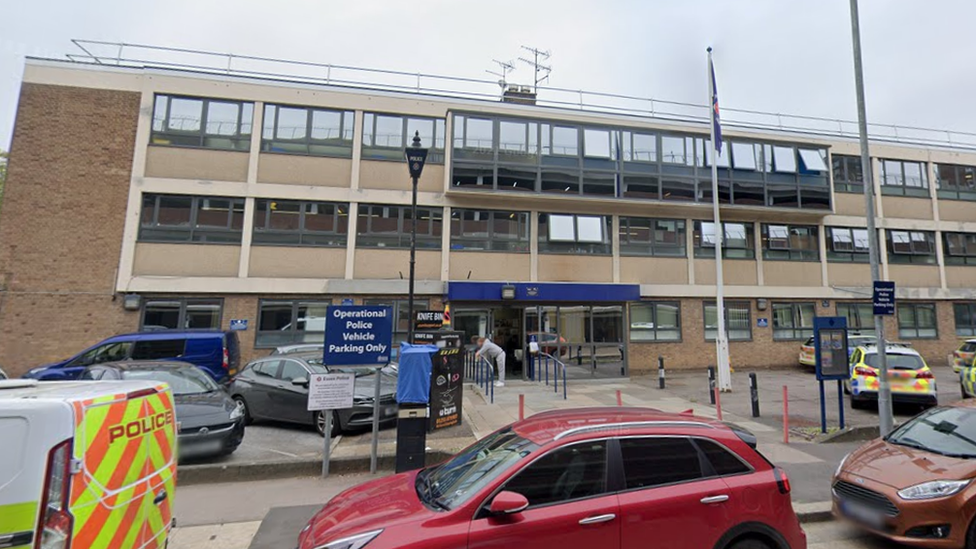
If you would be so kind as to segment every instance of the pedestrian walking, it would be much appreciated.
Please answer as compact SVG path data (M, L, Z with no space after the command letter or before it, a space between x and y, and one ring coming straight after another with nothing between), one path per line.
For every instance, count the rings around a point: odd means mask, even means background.
M504 387L506 354L502 348L485 337L478 338L478 350L475 357L485 356L493 364L497 372L495 384L496 387Z

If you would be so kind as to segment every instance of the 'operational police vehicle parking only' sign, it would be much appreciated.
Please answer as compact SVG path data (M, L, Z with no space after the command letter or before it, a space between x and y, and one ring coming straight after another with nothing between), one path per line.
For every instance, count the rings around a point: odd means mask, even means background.
M392 339L392 308L381 306L329 306L327 314L324 359L325 365L369 365L386 364L390 362Z

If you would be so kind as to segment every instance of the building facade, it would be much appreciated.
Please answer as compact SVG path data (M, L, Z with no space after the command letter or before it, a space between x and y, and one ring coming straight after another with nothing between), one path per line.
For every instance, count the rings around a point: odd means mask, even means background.
M520 359L530 337L568 363L573 377L635 375L657 368L658 356L671 368L699 368L715 363L715 239L722 238L732 366L742 368L796 364L801 342L811 336L814 316L846 316L853 329L872 334L864 184L876 192L883 276L898 283L898 313L885 324L889 339L909 341L931 362L942 363L963 337L976 335L976 150L880 142L872 144L873 181L862 178L857 141L828 135L725 128L724 154L718 157L722 228L711 222L710 148L707 124L510 103L158 69L28 59L20 97L0 224L0 363L13 374L81 350L114 333L144 329L229 328L231 320L248 320L240 334L244 358L258 357L277 345L323 340L325 307L331 303L386 304L396 308L398 338L406 337L410 226L417 223L417 308L439 310L450 303L455 329L490 335L510 349L513 376L525 371ZM419 183L417 220L411 219L409 178L402 151L416 132L431 152Z

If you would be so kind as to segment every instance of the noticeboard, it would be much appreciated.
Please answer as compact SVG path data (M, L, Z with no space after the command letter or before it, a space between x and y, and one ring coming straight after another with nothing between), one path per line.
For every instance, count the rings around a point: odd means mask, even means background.
M309 388L307 406L308 411L340 409L347 409L353 406L355 383L355 374L349 373L334 374L312 374L309 380Z
M818 380L844 380L850 377L847 332L847 323L845 317L815 317L814 322L814 339L816 363L816 374Z
M324 361L326 365L385 365L391 361L393 315L391 307L379 306L329 306L327 311Z

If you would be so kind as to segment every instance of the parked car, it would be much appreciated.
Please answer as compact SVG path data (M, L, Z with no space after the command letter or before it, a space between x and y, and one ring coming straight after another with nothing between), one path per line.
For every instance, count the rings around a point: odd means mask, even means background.
M566 356L569 351L566 340L561 336L555 333L549 332L528 332L527 336L529 340L534 336L539 345L540 351L552 355L559 352L561 357Z
M927 407L938 405L937 395L936 378L916 349L890 342L886 347L888 374L892 402L917 404ZM878 372L879 358L877 346L862 346L855 349L850 360L851 375L848 385L852 408L862 408L872 401L877 401L879 386Z
M961 344L959 348L953 351L949 356L949 364L952 368L954 372L959 373L964 367L972 366L976 355L976 339L968 339Z
M772 465L755 450L756 437L736 427L706 419L639 408L583 408L540 413L491 434L440 465L370 481L334 497L308 523L299 535L299 549L343 547L443 549L461 547L476 549L492 547L549 548L606 547L634 549L655 545L676 549L805 549L807 539L791 506L790 483L784 471Z
M126 361L105 363L89 367L81 374L80 379L100 381L133 380L148 380L168 383L174 398L177 429L179 459L232 454L244 438L244 411L235 400L208 375L196 366L181 362L141 361Z
M932 408L909 420L886 437L865 444L844 459L835 473L832 484L834 514L886 538L905 544L919 547L972 548L976 543L976 484L972 480L976 475L976 411L973 400L947 406Z
M297 344L285 345L277 347L271 352L271 355L293 354L300 353L307 353L315 351L323 352L324 348L324 343L305 343L303 344Z
M307 412L307 402L310 376L314 374L335 373L355 373L354 404L352 408L333 411L331 436L335 436L344 431L372 425L376 375L367 369L324 366L320 353L290 355L274 355L252 361L235 377L229 388L230 393L243 409L246 421L261 420L273 420L306 425L314 425L319 433L324 435L326 420L324 412ZM396 399L396 377L383 372L381 376L380 424L387 424L396 420L397 410Z
M0 369L0 380L8 379L8 377L7 375L1 367Z
M175 331L171 330L133 333L110 337L68 359L31 369L22 377L43 380L75 380L87 367L101 363L131 360L181 361L193 364L203 369L216 381L224 382L237 373L240 360L240 350L237 332L205 331Z

